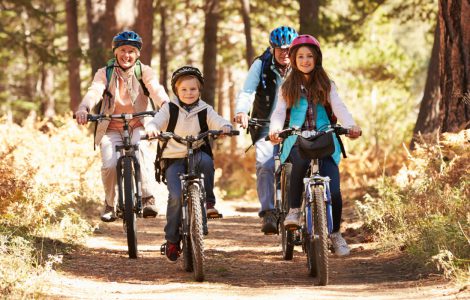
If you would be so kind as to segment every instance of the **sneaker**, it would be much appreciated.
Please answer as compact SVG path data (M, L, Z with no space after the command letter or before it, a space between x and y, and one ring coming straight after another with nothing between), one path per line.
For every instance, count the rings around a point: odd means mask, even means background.
M217 209L214 206L216 205L213 203L206 203L206 212L207 218L217 218L219 217L219 213Z
M101 216L101 220L104 222L113 222L117 219L116 214L114 208L114 207L106 205L105 209L102 215Z
M266 235L276 234L277 232L277 219L273 211L265 211L262 222L262 227L261 231Z
M332 243L334 251L335 254L339 256L346 256L350 254L350 249L345 240L342 236L340 232L336 232L331 234L330 235L330 239Z
M143 218L155 218L158 214L158 210L155 204L155 200L153 196L149 196L149 197L142 198L143 214Z
M162 255L166 255L168 261L172 263L176 263L177 260L180 255L180 249L179 244L180 243L176 244L168 241L162 245L161 246L161 253Z
M301 212L300 208L290 208L288 213L284 221L284 225L286 229L293 230L295 230L299 228L300 226L300 216Z

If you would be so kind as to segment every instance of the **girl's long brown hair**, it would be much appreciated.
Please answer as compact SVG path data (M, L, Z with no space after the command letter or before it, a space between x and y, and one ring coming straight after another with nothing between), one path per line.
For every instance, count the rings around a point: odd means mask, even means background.
M294 48L292 51L292 56L290 56L292 69L283 83L281 90L283 96L287 104L287 107L290 108L300 101L301 93L301 84L307 89L307 100L316 104L319 103L323 105L327 104L330 95L331 83L329 78L322 66L322 56L320 51L317 47L306 45L302 45L308 47L313 54L315 66L312 72L311 72L308 80L305 78L304 73L297 68L296 57L297 52L302 46Z

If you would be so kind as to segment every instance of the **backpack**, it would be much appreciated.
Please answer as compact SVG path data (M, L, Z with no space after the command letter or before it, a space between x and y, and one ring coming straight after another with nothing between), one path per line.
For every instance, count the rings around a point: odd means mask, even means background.
M160 148L160 143L158 143L157 148L157 152L155 162L155 178L157 182L166 184L166 179L165 172L171 162L170 159L162 159L163 152L167 146L168 140L165 140ZM166 131L173 133L175 128L179 113L179 107L175 104L169 101L170 117L169 122ZM198 112L198 119L200 128L202 133L209 130L207 123L207 108ZM210 146L209 137L204 138L205 144L199 148L206 153L213 159L213 154Z
M115 65L115 57L107 61L106 68L106 86L101 99L93 108L92 111L96 114L101 113L102 105L103 102L107 102L109 106L111 103L109 99L113 96L112 95L109 90L109 85L111 80ZM143 81L142 76L142 66L140 60L137 59L135 64L134 73L142 88L145 96L149 98L153 111L156 107L154 103L152 98L149 97L149 92ZM94 134L94 138L96 137L97 123L95 123ZM96 145L94 145L94 149L96 149Z

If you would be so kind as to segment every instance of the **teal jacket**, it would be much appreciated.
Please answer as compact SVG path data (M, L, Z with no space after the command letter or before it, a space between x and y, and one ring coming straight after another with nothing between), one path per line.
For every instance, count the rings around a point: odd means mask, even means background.
M297 126L301 128L305 121L308 105L307 100L303 95L299 102L291 108L290 113L290 118L289 127ZM280 160L283 164L288 157L298 137L297 135L293 135L285 139L283 143ZM323 128L330 124L330 121L323 105L316 105L317 113L316 124L317 128ZM341 158L341 151L337 136L333 134L335 147L335 151L331 156L338 166Z

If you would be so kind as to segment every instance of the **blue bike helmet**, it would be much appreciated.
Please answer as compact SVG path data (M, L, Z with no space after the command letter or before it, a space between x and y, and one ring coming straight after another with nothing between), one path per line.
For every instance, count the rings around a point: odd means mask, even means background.
M140 51L142 47L142 39L136 32L132 31L123 31L114 36L112 43L112 47L113 53L116 48L117 48L124 45L128 45L132 46L136 48Z
M293 40L295 38L299 35L298 34L295 29L292 28L287 26L280 26L282 27L275 28L270 34L270 45L274 48L289 48L289 47Z

